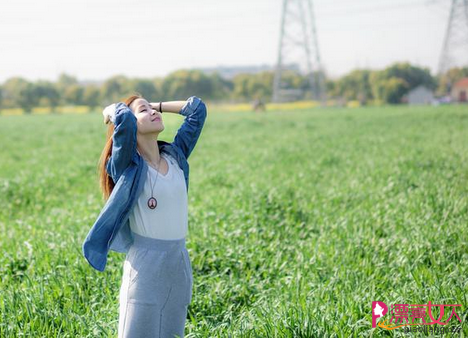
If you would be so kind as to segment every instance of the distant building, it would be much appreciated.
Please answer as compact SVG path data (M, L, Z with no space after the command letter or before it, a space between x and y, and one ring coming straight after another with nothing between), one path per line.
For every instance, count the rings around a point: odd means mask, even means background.
M456 102L466 103L468 100L467 101L468 87L468 76L467 78L463 78L454 84L451 91L451 96L453 101Z
M433 102L434 98L432 90L422 85L421 85L417 87L408 92L407 97L408 104L413 105L419 105L430 104Z

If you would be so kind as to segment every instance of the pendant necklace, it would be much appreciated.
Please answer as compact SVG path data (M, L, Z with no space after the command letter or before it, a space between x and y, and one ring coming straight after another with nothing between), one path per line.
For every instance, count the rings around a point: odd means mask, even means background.
M157 174L155 184L153 185L152 186L151 179L151 174L150 177L150 186L152 187L151 190L151 197L148 199L147 204L150 209L155 209L157 206L157 201L153 194L154 187L156 183L159 175L159 172L160 164L162 156L160 154L160 159L158 165L158 170L156 170Z

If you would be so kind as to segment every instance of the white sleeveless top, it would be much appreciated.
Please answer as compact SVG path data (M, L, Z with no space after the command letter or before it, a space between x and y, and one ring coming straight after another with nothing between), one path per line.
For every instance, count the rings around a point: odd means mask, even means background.
M164 176L148 164L147 177L142 192L129 216L130 226L131 230L140 235L153 238L171 240L185 238L188 228L188 203L186 187L183 171L179 166L174 158L166 153L159 153L167 162L169 166L168 173ZM157 205L155 209L149 209L147 200L151 198L151 185L154 185L153 194L157 201Z

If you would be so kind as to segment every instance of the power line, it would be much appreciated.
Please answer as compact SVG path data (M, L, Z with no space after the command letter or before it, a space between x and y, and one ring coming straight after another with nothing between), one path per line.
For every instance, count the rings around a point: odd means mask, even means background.
M398 4L394 4L390 6L365 7L357 8L355 7L350 9L348 8L344 8L341 10L335 11L337 10L329 11L330 12L324 11L318 11L319 15L332 16L337 16L344 15L348 16L351 14L359 15L362 14L374 14L378 12L393 10L400 10L410 8L414 8L424 6L428 6L426 2L419 1L414 3L409 3L407 2Z

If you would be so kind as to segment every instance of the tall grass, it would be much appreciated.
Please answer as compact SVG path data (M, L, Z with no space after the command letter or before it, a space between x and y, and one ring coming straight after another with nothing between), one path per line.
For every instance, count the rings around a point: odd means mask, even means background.
M187 337L348 337L404 337L403 331L371 328L371 302L375 300L387 303L460 303L464 306L456 311L463 321L463 337L468 335L466 310L468 283L467 225L468 221L468 109L456 107L382 107L378 108L274 110L263 113L243 112L225 114L208 109L208 117L200 139L190 158L189 229L187 244L194 272L193 300L189 308L186 330ZM6 116L0 118L0 247L3 253L0 259L0 337L116 337L118 321L118 297L124 256L111 251L105 273L98 272L88 265L81 253L81 244L103 206L98 186L96 165L104 143L105 127L99 114L80 115ZM165 117L166 129L159 138L170 142L183 119L168 113Z

